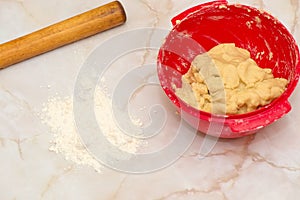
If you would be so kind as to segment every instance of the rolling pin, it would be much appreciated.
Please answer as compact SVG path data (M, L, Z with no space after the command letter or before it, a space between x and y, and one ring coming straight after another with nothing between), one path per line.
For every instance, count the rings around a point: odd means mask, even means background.
M123 7L120 2L115 1L99 7L57 23L19 38L13 40L2 44L0 44L0 70L14 64L44 53L93 35L120 25L124 24L126 20L126 14Z

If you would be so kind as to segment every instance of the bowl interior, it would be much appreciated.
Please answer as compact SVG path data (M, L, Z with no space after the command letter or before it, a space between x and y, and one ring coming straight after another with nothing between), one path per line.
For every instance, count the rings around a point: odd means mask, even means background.
M180 107L181 101L175 96L174 86L181 87L181 76L187 72L193 59L199 54L209 51L213 47L221 43L235 43L238 47L246 49L251 53L251 58L255 60L260 67L265 68L271 68L275 77L280 77L288 79L289 83L287 89L284 93L276 102L287 99L294 89L299 77L299 50L293 37L285 27L279 21L269 14L248 6L242 5L229 5L223 6L212 4L203 7L187 16L176 25L167 37L159 52L158 59L158 75L163 88L173 103ZM236 114L234 118L239 117Z

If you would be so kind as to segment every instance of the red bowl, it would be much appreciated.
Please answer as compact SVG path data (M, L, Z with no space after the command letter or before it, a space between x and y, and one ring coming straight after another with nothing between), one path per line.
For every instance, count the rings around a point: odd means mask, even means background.
M276 18L265 12L249 6L237 4L229 4L225 1L215 1L208 3L202 4L187 10L172 19L173 28L167 37L159 52L157 72L162 87L169 98L178 108L183 119L200 131L213 136L224 138L236 138L255 133L260 129L274 122L289 112L291 108L288 98L292 93L295 88L298 81L300 72L299 51L298 47L291 33ZM189 70L191 62L198 54L206 52L220 43L235 43L238 47L246 49L251 53L251 58L255 60L260 67L265 68L271 68L275 77L280 77L288 79L289 83L285 92L270 104L250 113L234 115L215 115L195 109L182 101L176 96L174 86L181 87L181 77Z

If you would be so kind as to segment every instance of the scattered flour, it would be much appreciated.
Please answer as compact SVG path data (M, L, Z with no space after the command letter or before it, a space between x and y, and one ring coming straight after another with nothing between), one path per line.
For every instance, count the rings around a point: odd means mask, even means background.
M50 143L49 150L63 155L67 161L69 160L79 165L85 165L94 168L97 172L101 172L102 165L87 151L85 147L81 142L80 138L77 133L75 127L75 123L73 120L73 103L71 97L65 97L53 96L55 97L50 97L46 103L44 103L42 113L41 111L40 117L43 123L48 126L53 134L53 139Z
M95 110L96 116L98 123L104 134L110 143L119 148L120 150L133 154L137 152L139 147L146 144L146 141L137 139L138 138L131 137L122 132L115 123L115 121L112 110L112 100L102 91L100 87L97 87L95 93ZM143 124L141 120L140 119L133 116L129 116L131 120L132 123L136 126L141 127Z
M102 166L88 151L81 141L80 137L77 132L74 120L73 107L73 101L72 97L66 97L54 96L49 98L47 102L44 103L42 111L39 115L43 124L47 125L50 129L53 135L53 138L50 144L49 150L64 156L66 160L69 160L79 165L83 165L91 167L97 172L101 172ZM140 146L146 144L145 141L130 137L122 132L115 123L111 108L112 104L112 100L99 88L97 87L95 95L95 111L98 123L103 132L110 143L121 150L131 154L135 154ZM140 121L133 121L135 125L140 125Z

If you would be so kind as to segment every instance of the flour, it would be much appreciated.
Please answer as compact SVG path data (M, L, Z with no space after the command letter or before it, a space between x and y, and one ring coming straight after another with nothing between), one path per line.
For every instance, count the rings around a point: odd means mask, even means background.
M79 165L85 165L93 168L96 172L101 172L102 165L86 150L85 146L81 143L80 138L76 131L75 126L73 119L73 103L71 97L50 97L46 103L44 103L42 112L40 115L42 122L49 127L53 135L52 141L50 141L50 145L49 150L64 156L66 160L69 160Z
M48 99L48 101L44 103L42 111L39 115L43 124L47 125L53 135L53 139L50 142L49 150L56 153L63 155L65 159L73 162L76 164L92 167L96 172L101 172L102 166L88 151L84 145L83 145L77 132L74 120L73 107L73 101L72 97L67 97L53 96ZM133 154L137 152L139 146L140 146L146 142L128 136L119 129L115 123L111 108L112 100L98 87L95 94L95 111L98 123L103 133L111 144L123 151ZM134 122L138 124L139 120ZM115 156L119 158L120 154ZM122 159L129 159L128 157ZM105 148L103 151L107 151Z
M134 154L138 151L138 147L146 144L144 140L139 140L136 138L131 137L123 133L114 122L115 121L112 110L112 100L106 96L109 96L99 87L97 87L95 93L95 112L98 123L103 133L106 137L110 143L119 148L119 149L128 153ZM140 119L137 118L132 116L129 116L129 117L134 125L139 127L143 125Z

